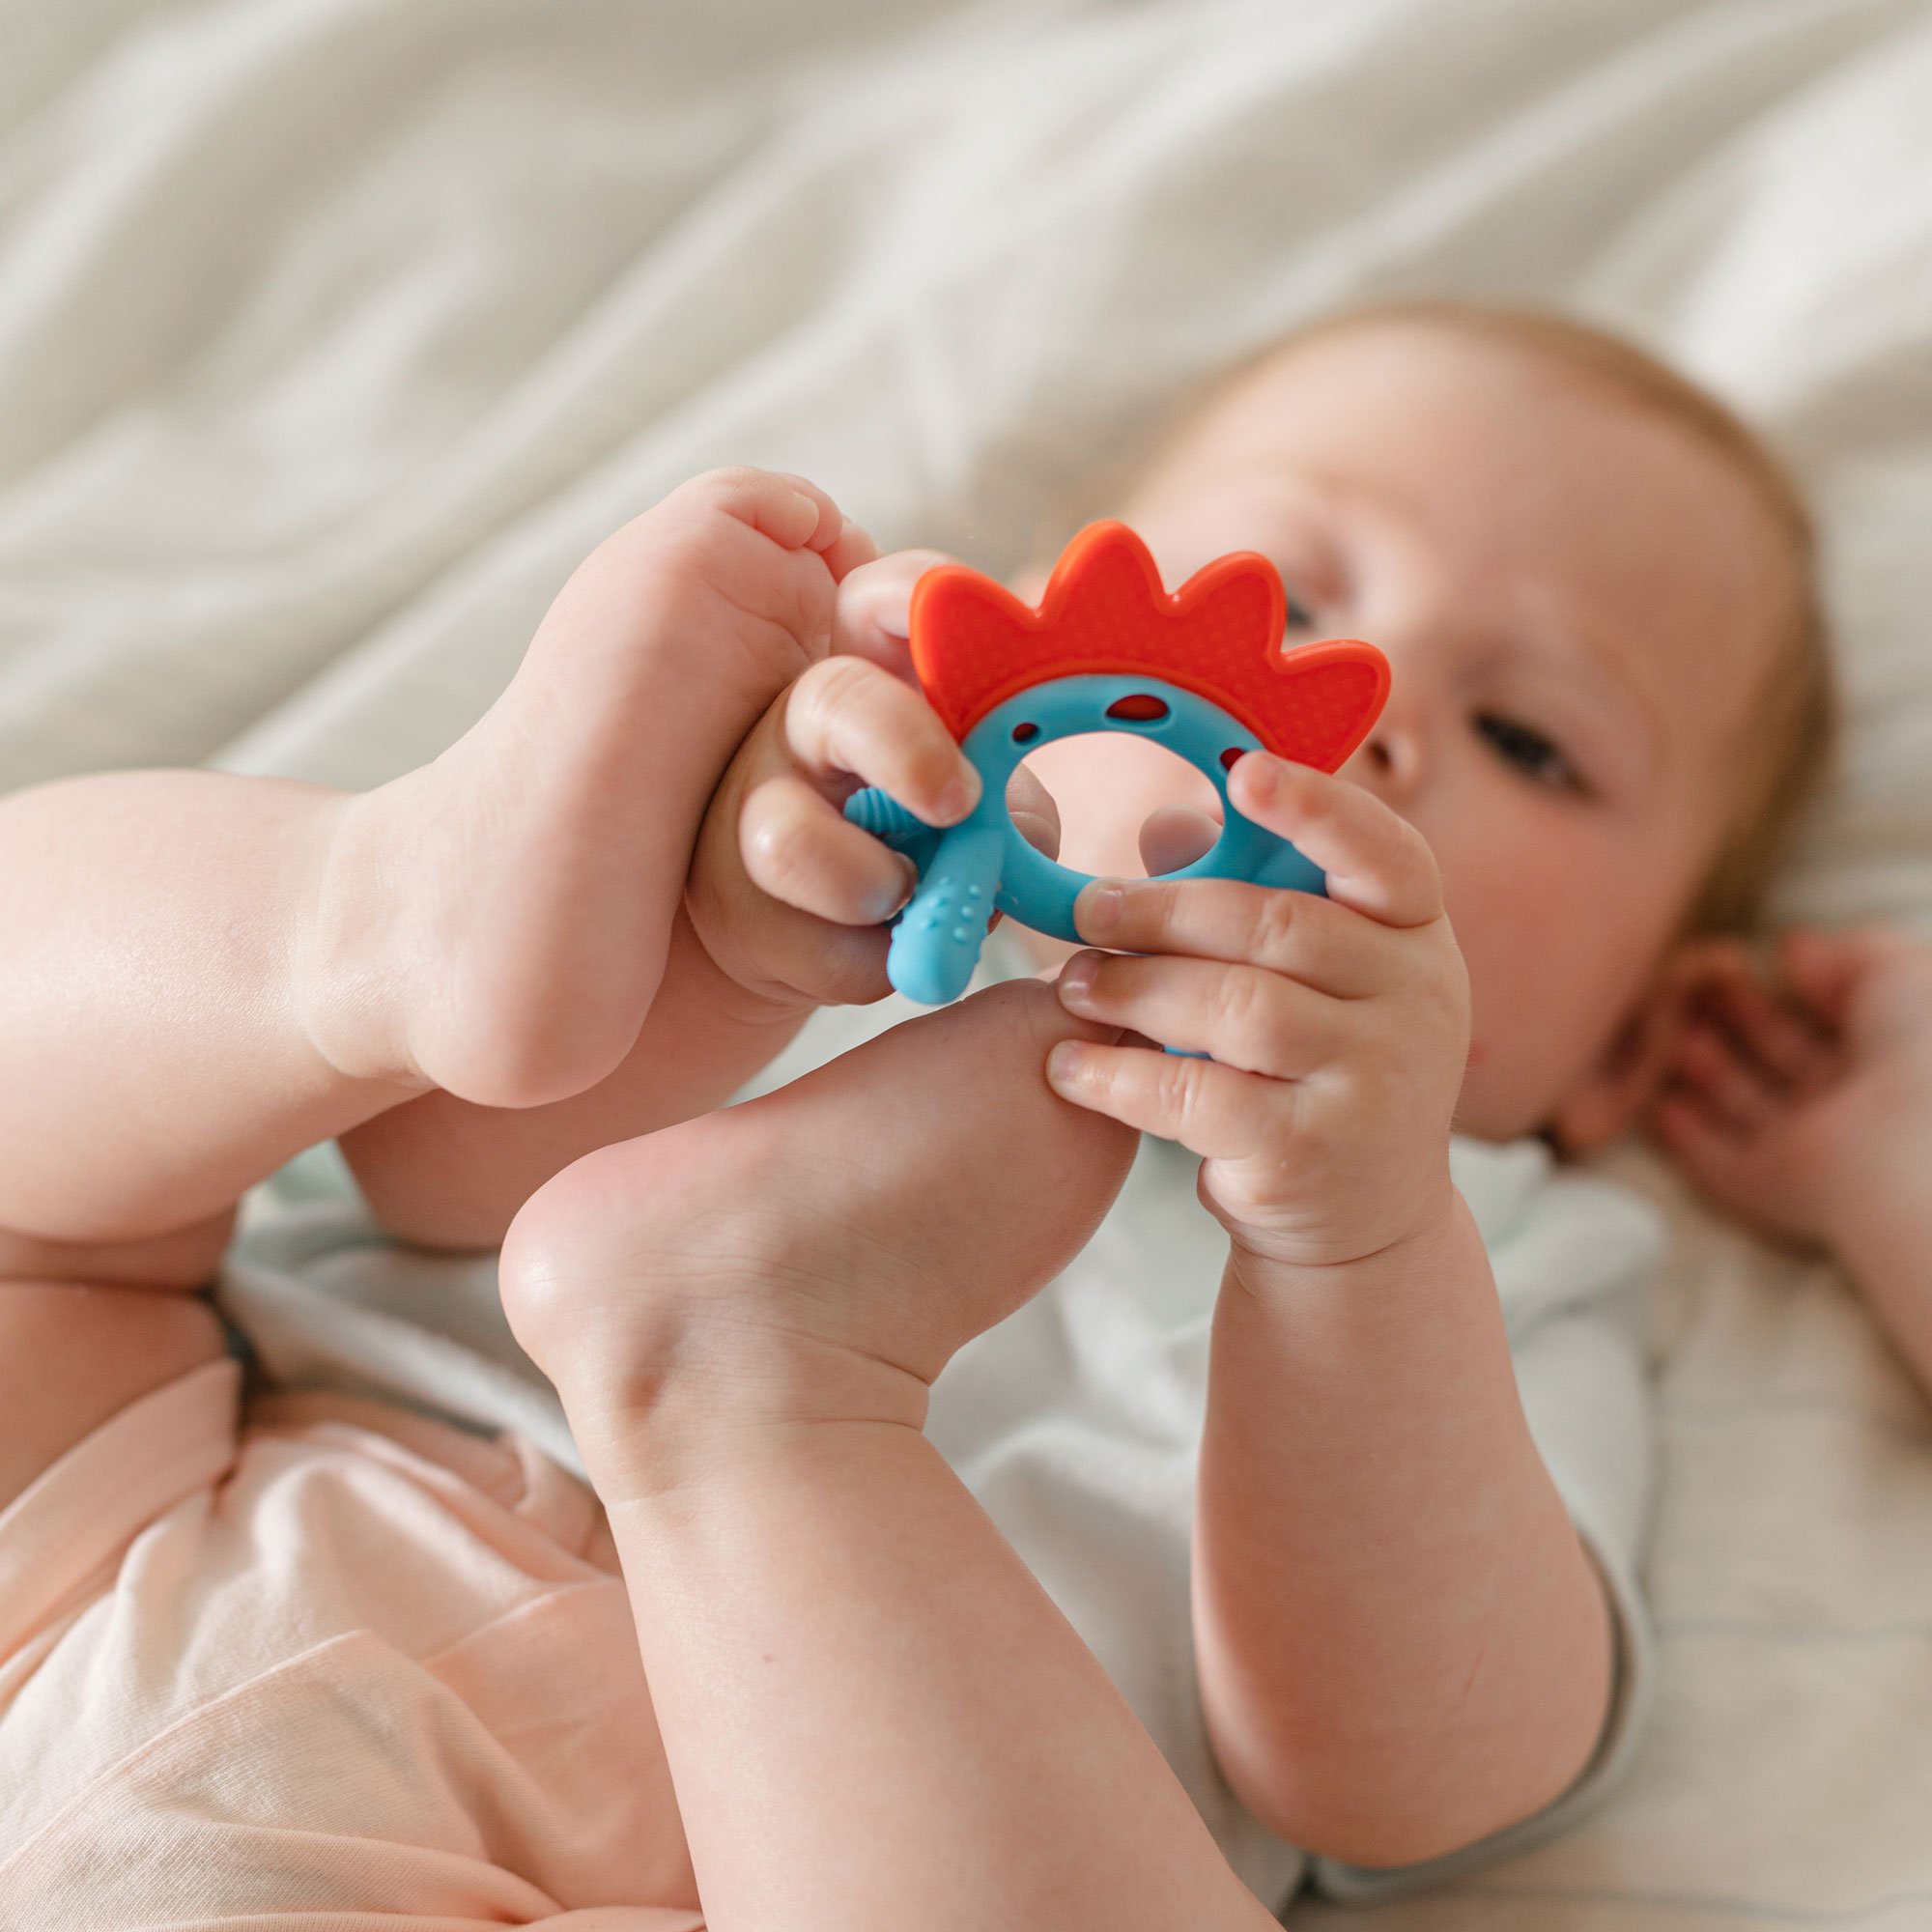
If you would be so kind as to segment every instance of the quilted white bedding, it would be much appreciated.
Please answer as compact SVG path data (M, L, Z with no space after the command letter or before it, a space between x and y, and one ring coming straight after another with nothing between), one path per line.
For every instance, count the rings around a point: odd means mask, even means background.
M1094 483L1187 384L1334 300L1411 289L1556 299L1639 332L1754 412L1792 451L1825 517L1853 723L1845 771L1781 893L1783 914L1932 923L1932 18L1917 0L0 0L0 785L109 764L207 761L365 785L436 753L498 689L558 581L596 538L689 472L729 459L807 470L887 542L934 542L999 571L1064 537ZM1932 1416L1832 1271L1774 1256L1684 1204L1638 1152L1618 1164L1669 1201L1682 1238L1656 1313L1664 1473L1649 1573L1664 1671L1650 1738L1618 1798L1576 1834L1446 1891L1347 1915L1358 1926L1434 1932L1714 1932L1754 1926L1932 1927Z

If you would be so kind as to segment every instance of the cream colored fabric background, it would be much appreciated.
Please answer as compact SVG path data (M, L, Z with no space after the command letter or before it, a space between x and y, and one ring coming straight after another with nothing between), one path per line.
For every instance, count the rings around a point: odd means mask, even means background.
M886 541L939 542L997 571L1065 535L1071 504L1187 384L1330 301L1435 288L1565 300L1650 338L1762 418L1792 449L1826 514L1855 727L1843 790L1813 826L1782 902L1789 913L1932 919L1932 16L1924 0L0 0L0 784L107 764L207 760L366 785L436 752L490 700L556 583L594 539L695 469L736 458L812 472ZM1932 1433L1925 1408L1829 1272L1781 1263L1673 1202L1684 1239L1657 1313L1665 1469L1651 1573L1664 1675L1653 1731L1623 1794L1577 1835L1433 1897L1348 1915L1364 1932L1696 1932L1743 1926L1932 1927Z

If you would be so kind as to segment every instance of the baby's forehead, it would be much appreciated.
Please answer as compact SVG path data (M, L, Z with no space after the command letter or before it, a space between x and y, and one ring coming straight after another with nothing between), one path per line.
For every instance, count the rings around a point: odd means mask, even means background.
M1742 658L1767 650L1802 570L1795 544L1735 458L1692 425L1595 370L1572 367L1538 346L1401 321L1318 333L1244 369L1179 427L1136 492L1143 506L1191 499L1228 523L1305 523L1339 545L1358 526L1381 526L1411 548L1417 566L1511 584L1547 602L1579 601L1611 629L1638 631L1671 650L1689 639L1730 639Z
M1617 440L1671 468L1709 471L1748 494L1735 464L1653 393L1603 367L1579 362L1530 337L1419 320L1370 320L1314 329L1253 360L1217 385L1179 422L1154 462L1317 454L1326 459L1451 456L1461 469L1517 473L1534 459L1572 456L1587 446L1601 469L1607 445ZM1578 475L1567 466L1548 481L1575 483Z

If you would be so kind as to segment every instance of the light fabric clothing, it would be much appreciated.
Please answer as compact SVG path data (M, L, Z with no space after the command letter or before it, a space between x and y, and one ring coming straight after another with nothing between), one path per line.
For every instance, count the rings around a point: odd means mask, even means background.
M470 1932L538 1920L562 1932L692 1932L699 1925L695 1888L606 1520L591 1492L523 1437L488 1439L383 1402L327 1392L266 1392L242 1403L242 1365L223 1357L130 1404L50 1466L0 1515L0 1924L25 1932L306 1926L321 1932Z
M1652 1470L1642 1364L1641 1288L1662 1241L1655 1212L1622 1186L1557 1171L1541 1144L1453 1143L1452 1171L1480 1225L1494 1266L1527 1413L1547 1461L1607 1580L1621 1630L1617 1701L1597 1758L1577 1790L1542 1817L1470 1853L1401 1873L1370 1873L1302 1857L1250 1819L1217 1775L1194 1688L1187 1575L1194 1470L1205 1401L1209 1321L1226 1238L1194 1199L1195 1159L1171 1144L1145 1139L1122 1193L1086 1252L1035 1302L959 1353L935 1387L928 1433L1110 1672L1179 1775L1238 1872L1264 1898L1284 1901L1305 1877L1346 1896L1405 1889L1555 1833L1605 1791L1627 1763L1650 1683L1649 1647L1636 1581ZM218 1297L273 1379L385 1395L476 1427L515 1427L579 1474L582 1468L554 1395L519 1351L499 1310L492 1264L400 1254L339 1197L251 1219ZM822 1012L755 1085L764 1092L909 1013L895 998L870 1009ZM1013 953L993 945L987 978L1015 969Z
M270 1369L314 1385L243 1392L241 1363L213 1361L133 1403L59 1460L0 1515L0 1920L42 1929L224 1926L299 1908L340 1932L406 1921L447 1931L535 1919L582 1932L681 1932L697 1925L695 1893L610 1536L554 1401L507 1337L487 1266L406 1258L375 1237L351 1205L316 1203L256 1227L220 1293ZM958 1356L936 1388L930 1432L1122 1686L1251 1886L1285 1901L1305 1861L1246 1818L1213 1771L1196 1700L1187 1620L1188 1519L1220 1237L1191 1199L1191 1159L1150 1140L1094 1244L1042 1297ZM1602 1792L1626 1761L1650 1677L1634 1579L1648 1472L1634 1301L1655 1228L1620 1190L1551 1173L1543 1150L1457 1143L1454 1171L1491 1243L1531 1422L1616 1594L1624 1644L1617 1703L1596 1764L1571 1798L1526 1829L1437 1865L1389 1876L1314 1861L1314 1880L1335 1895L1402 1889L1554 1830Z

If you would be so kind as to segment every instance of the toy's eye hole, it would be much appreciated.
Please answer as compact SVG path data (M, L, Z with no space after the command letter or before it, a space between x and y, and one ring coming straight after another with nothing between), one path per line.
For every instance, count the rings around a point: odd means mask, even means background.
M1246 748L1236 746L1226 749L1220 755L1220 762L1224 770L1230 770L1246 753Z
M1110 719L1132 723L1153 723L1169 716L1169 707L1163 700L1150 694L1136 694L1120 698L1108 707L1105 714Z
M1027 744L1039 735L1039 725L1030 722L1023 722L1013 726L1010 735L1013 743Z

